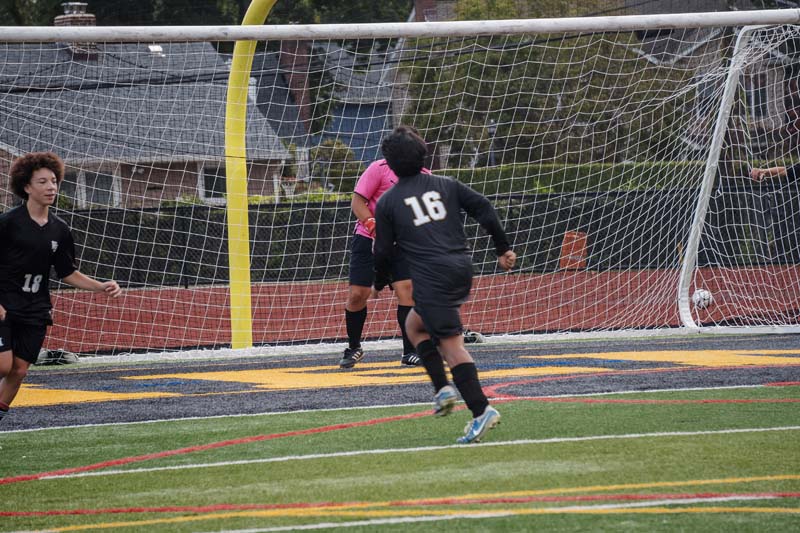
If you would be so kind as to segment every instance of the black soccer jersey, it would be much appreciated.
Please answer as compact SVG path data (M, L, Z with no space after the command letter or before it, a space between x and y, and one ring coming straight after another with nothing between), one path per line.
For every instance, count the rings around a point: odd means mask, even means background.
M49 290L50 269L52 265L59 278L67 277L76 270L74 243L70 230L65 222L50 212L47 223L41 226L30 217L26 207L22 205L0 215L0 301L11 319L21 322L38 325L51 323L50 312L52 307Z
M465 301L471 287L472 267L464 228L462 211L478 221L492 237L497 253L501 255L510 249L507 237L492 205L484 196L454 179L437 175L420 174L402 178L380 198L375 211L377 227L374 250L378 277L384 277L389 270L393 243L397 245L409 260L416 302L438 305L458 305Z

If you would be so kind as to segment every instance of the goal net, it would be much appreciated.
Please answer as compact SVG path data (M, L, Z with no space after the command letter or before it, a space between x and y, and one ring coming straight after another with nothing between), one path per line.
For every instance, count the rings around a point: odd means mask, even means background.
M231 316L244 313L254 346L343 342L349 249L354 223L349 201L357 178L372 160L380 158L380 140L397 124L413 124L429 144L428 168L471 185L494 201L520 260L512 274L500 273L488 238L472 220L467 221L476 275L471 299L461 311L465 327L489 335L661 330L686 331L719 326L786 328L795 325L800 304L797 183L781 177L757 182L748 177L751 168L796 163L800 125L800 42L793 10L719 14L411 24L213 28L7 28L0 49L0 201L4 210L18 204L8 187L8 168L14 158L26 152L52 150L64 158L68 167L55 212L73 228L81 271L103 279L116 279L126 291L114 302L54 282L54 322L47 345L80 353L117 353L229 347L236 332ZM370 303L365 339L398 339L394 297L386 291ZM230 82L237 74L246 80L240 156L231 159ZM232 163L245 164L245 210L232 208ZM258 42L251 67L237 73L232 40ZM232 267L233 231L244 230L245 275Z

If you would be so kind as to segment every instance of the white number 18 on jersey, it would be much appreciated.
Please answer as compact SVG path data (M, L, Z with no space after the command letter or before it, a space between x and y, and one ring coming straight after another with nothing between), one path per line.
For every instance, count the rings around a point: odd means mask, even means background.
M412 208L415 217L413 221L415 226L419 226L435 220L442 220L446 218L447 212L444 204L442 203L440 194L436 191L428 191L422 195L422 203L421 205L417 197L412 196L404 199L404 203Z

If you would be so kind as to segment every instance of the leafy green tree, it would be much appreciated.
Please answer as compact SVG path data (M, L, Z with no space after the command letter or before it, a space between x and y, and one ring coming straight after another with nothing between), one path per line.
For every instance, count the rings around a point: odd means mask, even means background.
M60 5L63 0L3 0L0 4L0 20L4 20L3 25L16 26L47 25L51 25L54 17L63 12L63 10Z
M474 153L493 154L497 163L540 161L570 163L581 161L608 162L672 157L676 121L685 119L686 114L675 112L691 94L675 93L682 80L691 73L651 64L639 57L631 48L641 44L632 32L571 35L533 35L460 39L456 48L446 41L432 40L427 43L434 51L407 67L411 100L417 104L402 121L417 125L430 143L446 143L450 151L449 166L464 166ZM543 0L534 5L513 0L460 0L457 5L458 16L470 19L542 17L568 14L561 1ZM600 8L602 1L584 3L582 9ZM487 164L486 154L478 164Z

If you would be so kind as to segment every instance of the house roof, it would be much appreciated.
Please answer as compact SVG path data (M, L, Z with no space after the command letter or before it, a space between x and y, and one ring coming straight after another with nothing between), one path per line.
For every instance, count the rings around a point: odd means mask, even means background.
M119 44L99 44L95 60L74 57L69 46L62 43L7 45L0 49L0 145L8 145L21 153L37 150L55 150L68 161L108 161L143 162L221 159L224 155L225 112L229 67L209 43ZM289 155L264 116L253 106L248 106L246 146L248 160L286 159Z
M714 28L688 28L669 30L652 30L636 32L641 39L641 46L634 49L641 55L653 63L671 65L681 60L694 55L705 45L722 34L724 30L720 27ZM626 0L626 6L631 14L699 13L726 11L737 9L749 10L755 7L750 0L662 0L658 2L643 2L636 0Z
M257 106L273 128L280 137L299 146L305 146L307 142L307 132L300 117L299 107L295 102L279 66L278 53L274 52L256 53L253 59L251 75L256 84L256 94L255 98Z
M324 64L323 68L332 78L334 82L334 97L344 103L357 103L361 104L389 102L392 98L395 76L397 67L391 59L391 53L383 54L358 55L348 51L331 42L315 43L315 48L322 53L316 58Z

